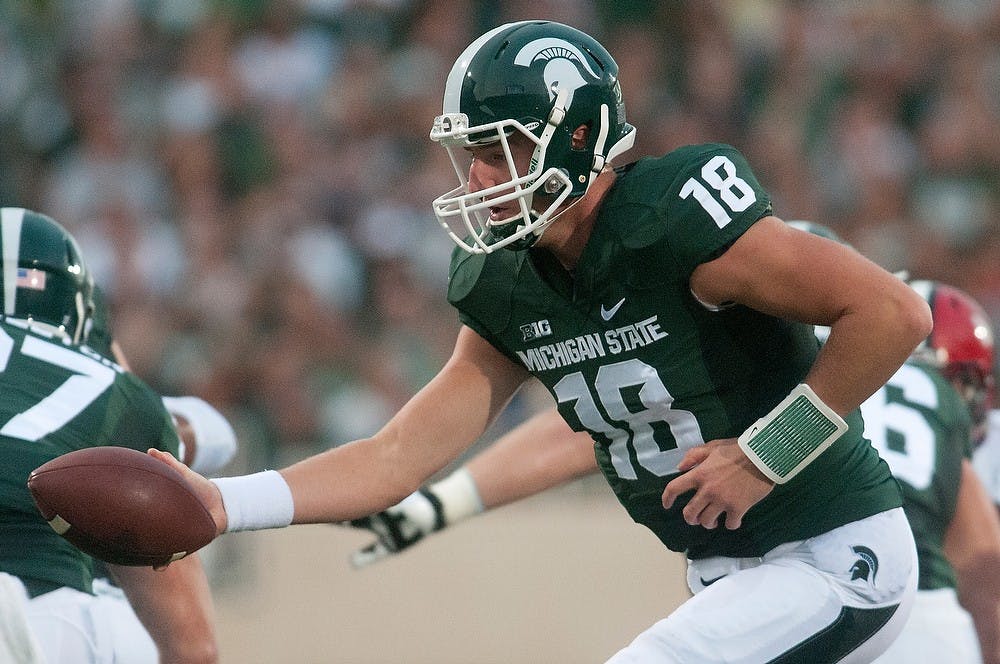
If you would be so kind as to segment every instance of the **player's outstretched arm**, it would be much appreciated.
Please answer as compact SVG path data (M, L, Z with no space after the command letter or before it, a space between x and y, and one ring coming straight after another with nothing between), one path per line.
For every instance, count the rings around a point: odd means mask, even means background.
M424 487L389 509L351 522L353 526L372 531L378 539L351 555L353 567L363 567L411 547L428 535L487 510L511 503L580 477L597 471L592 439L587 433L572 431L553 407L537 414L509 432L471 459L467 464L439 482Z
M161 664L208 664L219 660L214 629L214 615L209 585L198 555L192 554L160 570L143 567L108 566L115 580L125 593L133 609L157 646Z
M373 437L345 444L299 462L280 471L266 471L242 477L207 480L166 454L149 452L172 465L187 478L212 513L218 532L280 527L294 523L327 523L348 521L389 508L419 488L428 478L452 461L486 430L527 376L526 370L503 355L469 328L461 328L453 354L441 371Z
M945 553L956 572L960 602L973 617L980 644L983 664L1000 664L1000 519L989 495L968 461L963 461L959 492L955 512L945 537Z

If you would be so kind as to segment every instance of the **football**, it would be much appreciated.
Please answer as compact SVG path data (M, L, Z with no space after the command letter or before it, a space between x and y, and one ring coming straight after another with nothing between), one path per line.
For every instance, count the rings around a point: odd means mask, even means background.
M166 464L142 452L128 448L107 446L82 449L62 455L36 468L28 477L28 487L41 514L55 531L84 552L102 561L119 565L159 567L181 558L208 544L216 536L216 527L209 511L180 473Z

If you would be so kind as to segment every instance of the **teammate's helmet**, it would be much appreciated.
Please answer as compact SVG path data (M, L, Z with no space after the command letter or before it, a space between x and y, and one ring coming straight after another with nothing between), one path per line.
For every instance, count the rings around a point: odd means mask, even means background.
M93 307L92 299L93 281L83 261L79 247L73 237L58 223L48 216L21 208L0 208L0 287L3 295L3 316L29 321L75 343L83 342Z
M551 222L555 213L569 199L583 195L608 161L632 146L636 130L626 121L616 62L602 45L587 34L563 24L545 21L526 21L501 25L478 38L460 55L447 78L442 114L436 118L429 137L447 148L461 185L433 201L436 217L455 242L471 253L485 253L504 246L519 250L530 246ZM512 180L474 193L469 192L463 149L498 142L503 146ZM507 140L516 133L535 144L528 172L518 174ZM520 214L498 222L489 222L489 207L516 200ZM582 126L589 128L585 146L573 148L573 131Z
M914 357L936 366L957 389L969 406L973 418L977 443L985 432L985 420L991 405L994 388L994 334L990 320L985 311L972 297L955 287L932 281L916 280L909 283L924 298L932 309L933 327L931 335L916 348Z

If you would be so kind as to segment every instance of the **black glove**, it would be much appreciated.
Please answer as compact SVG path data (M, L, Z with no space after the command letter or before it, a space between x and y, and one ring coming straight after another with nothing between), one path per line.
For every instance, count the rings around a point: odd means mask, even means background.
M436 494L429 488L423 488L409 496L398 504L381 512L350 521L352 527L369 530L378 538L374 542L354 552L349 560L354 568L362 568L411 547L429 534L444 528L447 524L442 503Z

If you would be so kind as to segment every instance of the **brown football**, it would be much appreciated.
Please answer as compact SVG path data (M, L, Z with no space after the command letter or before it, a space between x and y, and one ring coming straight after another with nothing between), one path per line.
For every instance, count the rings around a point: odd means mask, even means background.
M82 449L62 455L36 468L28 478L28 487L41 514L55 531L78 548L97 559L114 564L136 566L161 566L190 554L209 543L216 535L215 523L206 507L179 472L146 454L129 448L108 446Z

